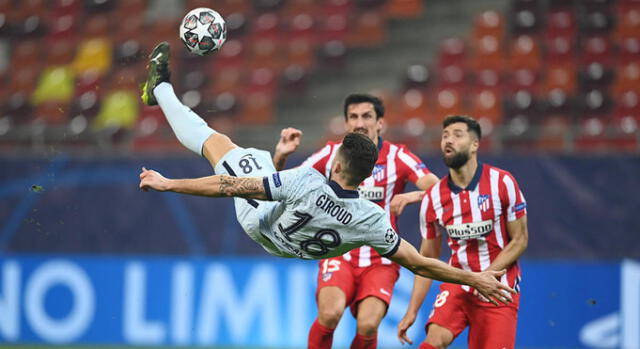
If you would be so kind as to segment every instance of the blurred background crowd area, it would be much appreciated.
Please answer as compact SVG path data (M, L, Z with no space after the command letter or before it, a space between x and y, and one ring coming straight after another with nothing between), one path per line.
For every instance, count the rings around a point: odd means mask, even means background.
M304 150L310 150L343 132L342 102L345 95L358 91L375 93L384 99L387 108L385 137L414 146L418 152L436 152L441 119L448 114L469 114L479 119L485 134L485 151L564 152L640 152L640 0L315 0L23 0L0 0L0 152L37 152L53 147L67 151L90 152L182 151L158 108L141 105L138 86L146 77L146 56L159 40L172 43L172 81L181 100L218 129L231 135L240 144L271 148L282 126L300 127L305 133ZM178 27L184 13L195 7L210 7L221 13L228 23L228 39L221 51L204 57L190 55L179 40Z

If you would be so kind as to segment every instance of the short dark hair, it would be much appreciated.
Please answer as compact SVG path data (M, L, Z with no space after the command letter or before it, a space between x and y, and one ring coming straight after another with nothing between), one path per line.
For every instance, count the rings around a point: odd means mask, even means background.
M344 166L348 179L349 185L358 185L365 179L371 175L374 166L378 158L378 149L372 140L365 135L358 133L348 133L344 138L338 152Z
M475 133L478 140L480 140L482 135L481 128L478 122L473 118L469 116L463 115L450 115L445 118L443 122L443 129L454 123L464 123L468 126L468 131Z
M376 119L384 117L385 109L382 100L379 98L369 94L359 94L351 94L347 96L344 102L344 112L345 120L347 117L348 107L353 104L368 103L372 104L376 113Z

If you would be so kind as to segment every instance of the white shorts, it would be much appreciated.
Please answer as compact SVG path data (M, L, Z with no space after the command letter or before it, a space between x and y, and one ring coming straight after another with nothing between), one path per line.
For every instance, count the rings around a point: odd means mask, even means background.
M215 167L215 173L238 177L264 177L276 172L270 152L253 148L245 148L237 147L226 153L218 162ZM237 220L249 237L261 245L268 253L278 256L282 255L269 239L261 233L260 228L261 218L270 214L279 203L278 202L264 201L250 199L234 198L235 207Z

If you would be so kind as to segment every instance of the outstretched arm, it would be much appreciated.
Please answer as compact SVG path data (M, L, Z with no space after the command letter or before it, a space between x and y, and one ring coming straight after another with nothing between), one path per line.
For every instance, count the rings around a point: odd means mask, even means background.
M405 314L398 325L397 335L401 343L405 343L413 344L412 340L407 335L407 331L414 323L419 310L423 303L424 299L428 292L432 282L432 280L418 275L415 275L413 288L411 298ZM440 249L442 236L438 235L435 239L423 239L420 249L420 254L429 258L439 258L440 254Z
M422 199L425 191L433 185L438 182L439 178L432 173L431 173L419 178L414 184L421 190L394 195L390 205L390 209L392 214L397 216L401 215L404 209L407 205L420 202Z
M276 146L275 151L273 158L273 162L275 167L278 172L284 169L288 156L294 152L297 148L299 146L302 135L302 131L294 128L286 128L281 131L281 135L279 141Z
M216 197L235 197L248 198L262 200L268 200L263 182L263 178L255 177L234 177L223 175L215 175L206 177L190 179L170 179L163 176L156 171L147 169L143 167L140 176L140 182L139 187L146 191L149 189L160 191L168 191L185 194L201 196Z
M508 292L515 293L515 291L499 282L498 278L504 274L506 270L498 271L487 271L478 273L470 272L461 269L455 268L437 259L421 256L415 248L403 239L402 239L399 247L395 254L388 257L388 258L408 269L417 275L446 282L460 284L468 285L476 289L484 296L493 303L497 305L498 301L506 304L511 301L511 297Z

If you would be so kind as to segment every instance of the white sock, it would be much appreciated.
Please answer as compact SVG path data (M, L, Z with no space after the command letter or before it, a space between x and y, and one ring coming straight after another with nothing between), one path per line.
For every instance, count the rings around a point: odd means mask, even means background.
M188 107L182 104L175 94L171 84L166 82L161 82L153 91L155 97L177 138L185 147L199 155L202 156L202 148L204 143L215 131L209 127L205 121Z

